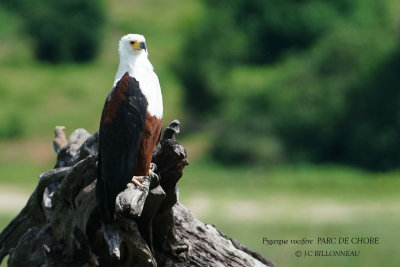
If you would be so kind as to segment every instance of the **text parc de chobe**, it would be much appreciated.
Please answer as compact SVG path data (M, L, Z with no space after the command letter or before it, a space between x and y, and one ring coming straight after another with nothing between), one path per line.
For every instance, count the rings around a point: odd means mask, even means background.
M379 237L342 237L336 238L338 237L318 237L317 242L319 244L348 244L367 245L375 245L379 244Z

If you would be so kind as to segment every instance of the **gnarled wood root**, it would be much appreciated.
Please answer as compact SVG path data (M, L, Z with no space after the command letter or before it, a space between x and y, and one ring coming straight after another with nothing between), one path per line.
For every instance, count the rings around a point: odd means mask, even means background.
M40 175L38 185L22 210L0 234L0 261L9 254L8 266L169 266L273 266L273 263L254 251L221 233L212 226L204 224L197 220L188 209L178 202L177 184L182 175L183 168L188 164L185 149L177 143L174 135L179 133L179 121L173 121L166 129L160 145L153 154L153 163L158 167L156 172L160 180L150 185L150 179L145 179L143 191L132 185L118 195L116 201L116 219L113 225L104 226L101 220L95 197L95 190L97 166L98 135L76 134L68 146L60 150L55 169Z

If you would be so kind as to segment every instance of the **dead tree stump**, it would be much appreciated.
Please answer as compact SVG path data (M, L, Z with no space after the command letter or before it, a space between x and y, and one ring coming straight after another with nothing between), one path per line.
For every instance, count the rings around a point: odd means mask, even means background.
M177 143L174 135L179 133L179 121L173 121L166 129L159 146L153 154L153 162L157 168L156 172L160 178L159 184L150 184L150 179L146 181L144 191L130 184L118 196L116 202L116 221L114 225L105 228L101 220L95 197L95 190L97 167L98 133L90 136L80 128L67 147L60 150L55 169L40 175L38 185L21 211L0 234L0 261L9 254L8 267L19 266L273 266L273 263L259 254L220 232L212 226L198 221L189 210L178 202L178 182L182 175L182 170L188 163L185 149Z

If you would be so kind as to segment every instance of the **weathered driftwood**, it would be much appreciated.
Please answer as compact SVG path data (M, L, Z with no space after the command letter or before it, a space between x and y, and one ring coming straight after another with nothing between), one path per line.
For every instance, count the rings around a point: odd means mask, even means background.
M160 145L153 154L153 167L159 179L145 179L143 191L129 183L126 190L120 193L116 200L116 219L114 225L103 227L96 203L94 189L96 185L98 133L90 136L81 129L72 134L68 146L60 150L55 169L40 175L38 185L25 206L13 221L0 233L0 261L9 254L8 266L15 266L274 266L271 261L220 232L212 226L198 221L188 209L178 202L178 191L177 184L182 175L183 168L188 164L185 149L176 142L174 135L179 133L179 121L173 121L165 131Z

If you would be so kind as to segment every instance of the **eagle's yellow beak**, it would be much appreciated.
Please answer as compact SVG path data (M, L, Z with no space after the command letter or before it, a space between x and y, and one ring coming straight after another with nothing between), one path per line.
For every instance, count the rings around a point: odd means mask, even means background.
M136 50L140 50L142 49L146 50L146 47L145 42L137 41L131 41L130 43L132 48Z

